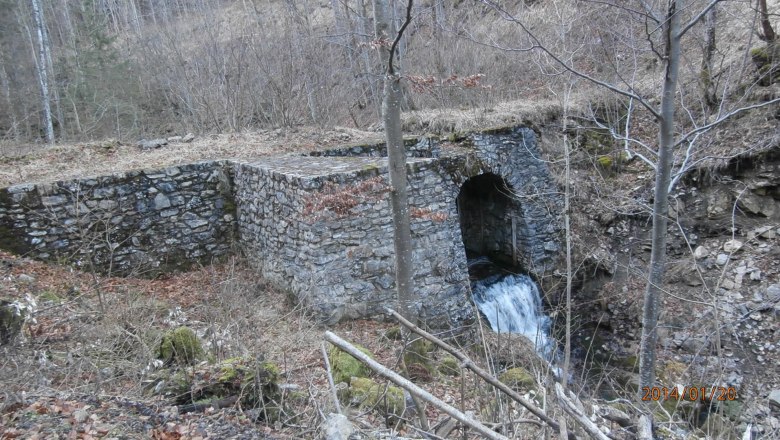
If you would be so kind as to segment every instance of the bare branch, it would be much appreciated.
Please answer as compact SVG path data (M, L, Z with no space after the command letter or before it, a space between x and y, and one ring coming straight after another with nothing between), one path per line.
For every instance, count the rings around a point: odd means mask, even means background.
M522 22L496 3L490 0L480 0L484 3L500 13L506 21L510 21L516 24L535 42L533 47L541 50L549 56L564 69L579 77L616 93L620 95L635 99L652 114L655 118L660 119L660 113L646 100L637 94L630 90L625 90L613 85L595 78L571 66L562 60L554 53L541 43L538 39Z
M492 375L473 363L473 361L464 354L458 350L418 327L393 310L387 308L387 312L399 321L403 325L413 332L428 340L451 354L460 361L462 365L475 373L484 380L494 386L527 409L546 423L555 430L559 430L558 424L541 409L498 380Z
M714 0L703 9L692 19L684 26L681 29L676 36L679 38L681 37L697 23L715 6L723 0Z
M726 120L745 111L763 107L777 103L780 103L780 98L775 98L775 99L757 104L739 108L722 116L710 123L697 128L687 133L676 142L674 146L677 147L686 142L688 138L697 134L703 133L713 128L722 123Z
M576 397L572 395L568 396L559 382L555 384L556 395L562 407L567 414L574 418L592 438L600 440L609 440L609 437L602 432L595 423L590 420L578 407L575 402Z
M402 387L407 390L411 394L425 401L439 409L478 432L489 439L500 440L508 440L506 437L490 429L468 415L463 413L432 395L396 373L375 361L349 343L330 331L325 331L325 339L329 342L361 362L379 374L397 385Z
M406 17L404 22L401 27L397 33L395 38L391 46L390 51L388 65L388 74L393 75L395 74L393 66L393 62L395 55L396 50L399 43L406 29L410 23L412 19L412 10L413 0L408 0L406 12Z

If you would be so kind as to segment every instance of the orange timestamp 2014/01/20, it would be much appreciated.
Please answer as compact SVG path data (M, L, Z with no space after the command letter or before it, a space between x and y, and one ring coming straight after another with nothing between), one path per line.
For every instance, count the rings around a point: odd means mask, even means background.
M722 387L718 386L706 387L692 387L679 385L671 388L663 387L642 387L643 396L641 400L645 401L676 400L680 401L684 400L689 401L732 401L737 399L737 391L735 387Z

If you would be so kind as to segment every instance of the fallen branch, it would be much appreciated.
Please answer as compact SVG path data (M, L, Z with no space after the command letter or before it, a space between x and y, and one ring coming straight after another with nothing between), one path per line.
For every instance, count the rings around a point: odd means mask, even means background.
M589 419L575 403L571 397L567 396L565 391L560 383L556 383L555 388L557 397L564 411L568 414L593 438L599 440L609 440L609 437L600 430L596 424Z
M426 339L453 355L460 362L463 367L467 368L523 406L557 432L560 430L559 424L550 417L541 409L520 395L515 391L478 366L469 358L463 353L413 324L402 316L393 310L387 308L387 312L395 318L403 325L408 328L413 332ZM570 434L569 438L573 439L575 437Z
M642 414L639 419L637 431L637 440L653 440L652 427L652 420L649 416Z
M326 369L327 378L328 380L332 398L336 409L338 414L343 414L340 405L335 384L333 379L332 372L325 345L323 341L321 349Z
M508 440L508 438L490 429L474 419L442 401L391 370L378 363L357 349L351 344L329 331L325 331L325 339L331 343L366 365L374 371L399 386L407 390L411 394L423 400L444 412L489 439L502 440Z

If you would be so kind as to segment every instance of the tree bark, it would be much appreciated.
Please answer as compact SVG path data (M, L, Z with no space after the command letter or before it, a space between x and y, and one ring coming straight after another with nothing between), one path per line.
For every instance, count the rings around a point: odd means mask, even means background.
M36 27L37 36L39 44L38 51L39 62L37 63L36 68L38 74L41 93L41 103L44 116L45 134L46 142L50 144L54 142L54 135L49 93L48 74L47 59L46 55L47 51L43 18L42 11L38 0L31 0L33 15Z
M705 102L710 109L714 108L717 104L717 96L714 81L713 71L714 67L712 59L716 48L716 36L717 8L713 7L705 16L705 35L706 35L701 72L702 86Z
M767 4L766 0L758 0L758 3L760 15L760 22L762 29L762 33L760 36L760 38L768 43L774 42L776 35L770 21L769 16Z
M380 54L386 69L382 113L388 156L389 177L391 188L390 197L394 229L395 266L396 272L395 277L399 310L402 315L413 322L417 321L417 311L414 305L412 278L412 246L410 226L410 216L408 202L408 189L406 167L406 158L400 119L402 95L400 81L400 75L393 66L394 53L388 43L398 41L401 32L391 40L392 16L388 1L374 0L375 36L380 42Z
M670 0L663 31L665 72L660 114L659 147L659 157L657 165L652 218L652 245L648 279L644 300L642 324L642 336L640 350L640 384L637 398L641 400L643 387L652 387L655 381L655 374L657 327L660 305L661 288L665 269L667 223L669 187L674 143L674 123L675 105L680 59L680 20L678 12L683 10L683 0Z

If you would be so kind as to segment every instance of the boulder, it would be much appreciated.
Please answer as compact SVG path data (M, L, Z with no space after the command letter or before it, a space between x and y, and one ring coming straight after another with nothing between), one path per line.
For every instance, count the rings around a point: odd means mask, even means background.
M198 338L194 331L185 326L181 326L166 333L162 338L158 351L158 359L160 359L167 365L177 364L184 365L191 364L204 358L205 354Z
M335 347L331 347L328 353L328 356L332 371L333 378L335 383L345 382L350 383L352 378L356 377L367 378L370 373L370 369L362 363L347 353ZM358 349L369 357L373 358L373 354L365 348L359 345L355 344Z
M168 145L168 140L161 138L149 140L144 139L140 140L137 144L140 149L145 150L150 150L160 148L163 146Z
M13 341L20 332L23 326L25 318L24 311L19 308L15 302L0 299L0 345L8 344Z
M745 244L739 240L733 239L725 242L723 246L723 250L728 253L731 253L739 251L743 246Z
M776 389L771 391L768 397L768 401L770 405L776 409L780 409L780 389Z
M377 411L385 417L400 418L404 413L406 400L402 389L398 387L378 383L369 378L359 377L353 377L350 382L349 391L349 404L357 406L363 409L373 409Z
M350 436L355 432L355 426L349 421L347 417L341 414L330 413L326 418L324 424L324 436L323 440L349 440Z
M517 391L523 391L533 389L535 390L536 382L533 376L525 369L521 367L517 367L507 370L498 377L500 381L511 388Z

